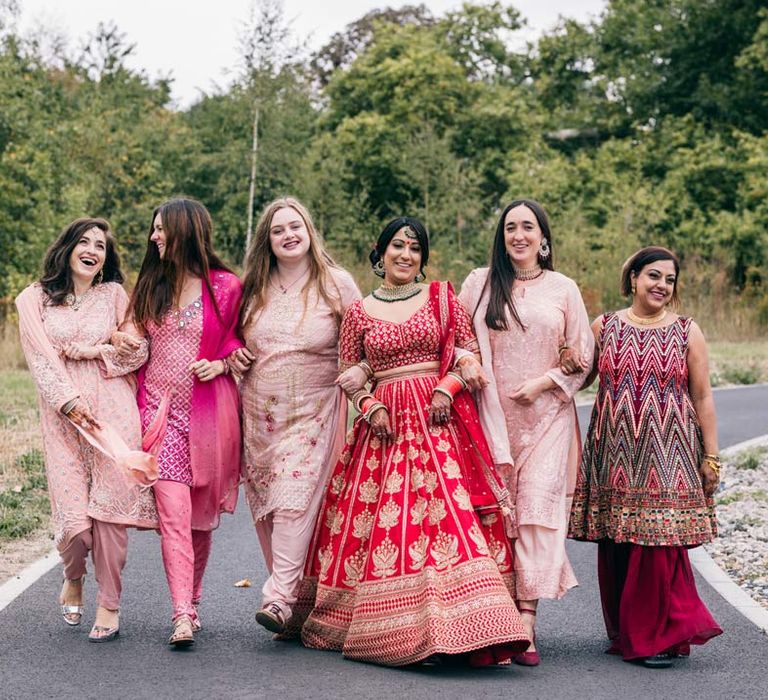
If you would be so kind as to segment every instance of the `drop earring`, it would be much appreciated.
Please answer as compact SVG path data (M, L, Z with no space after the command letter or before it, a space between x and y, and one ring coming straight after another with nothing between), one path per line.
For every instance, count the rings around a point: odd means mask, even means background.
M549 258L551 252L547 238L542 238L540 245L539 255L543 261Z
M383 262L380 258L373 266L373 271L375 275L381 278L385 278L385 274Z

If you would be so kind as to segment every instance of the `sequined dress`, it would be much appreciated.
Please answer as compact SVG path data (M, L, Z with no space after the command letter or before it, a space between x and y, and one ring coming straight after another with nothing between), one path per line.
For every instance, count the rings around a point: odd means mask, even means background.
M189 439L192 394L194 376L188 367L197 359L202 332L202 301L199 297L182 309L171 309L165 313L160 324L150 323L147 331L151 361L147 363L145 379L147 407L142 416L142 427L146 432L167 392L169 399L167 427L158 457L160 478L192 486L192 478Z
M383 444L360 416L356 419L341 458L333 470L308 559L302 599L315 603L302 631L302 642L311 647L341 651L349 658L394 666L417 662L435 654L489 653L485 663L493 663L492 651L505 650L507 655L524 650L530 644L510 594L512 561L501 508L498 477L488 472L475 446L480 443L489 456L476 413L465 409L460 421L455 406L448 426L429 428L427 411L438 376L441 345L440 317L431 298L402 324L368 316L361 301L352 304L345 315L341 331L340 357L342 369L365 357L378 376L373 394L389 408L395 442ZM456 346L475 349L469 316L451 292L445 299L456 319Z

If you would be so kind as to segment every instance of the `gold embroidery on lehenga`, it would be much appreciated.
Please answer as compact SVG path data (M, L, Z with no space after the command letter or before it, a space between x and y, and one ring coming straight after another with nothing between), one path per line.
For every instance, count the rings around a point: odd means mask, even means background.
M427 506L427 501L423 498L420 495L410 510L411 520L411 525L420 525L426 516Z
M476 522L470 526L468 533L475 545L479 554L488 555L489 553L487 542L483 533Z
M458 507L463 510L470 511L472 510L471 498L466 489L460 484L459 484L453 492L452 496Z
M370 471L374 471L380 467L380 461L377 455L373 454L366 462L366 466Z
M329 487L330 491L333 495L339 495L343 488L345 481L344 475L341 474L336 476L332 479Z
M386 480L385 485L385 493L392 494L398 493L401 491L404 481L404 477L399 472L393 471Z
M438 479L437 474L433 471L427 471L424 476L424 487L428 494L432 494L436 490L438 483Z
M429 501L428 510L429 521L431 525L438 525L442 519L446 517L447 513L444 500L439 498L434 498Z
M365 503L371 504L377 502L379 494L379 485L375 483L370 476L366 481L361 484L359 490L359 500Z
M343 581L344 585L354 588L356 586L364 569L366 556L363 547L347 558L344 563L344 568L346 577Z
M411 560L411 565L413 569L420 570L423 568L426 562L427 555L428 537L423 533L421 533L416 541L411 544L408 549Z
M397 570L395 565L399 554L399 548L387 537L374 551L372 555L374 566L372 573L376 578L382 578L393 575Z
M421 490L424 486L424 473L422 469L414 468L411 472L411 491L417 492Z
M430 550L434 563L435 568L439 571L446 569L459 561L461 557L458 550L459 545L457 536L441 532L434 538L434 543Z
M389 500L379 511L379 527L383 528L387 530L397 525L399 520L402 509L399 505L392 500Z
M456 460L448 456L447 456L445 461L443 465L442 464L442 469L447 478L452 479L460 479L462 475L460 467Z
M370 536L374 522L374 516L370 511L366 510L359 513L353 520L353 536L361 540L367 540Z

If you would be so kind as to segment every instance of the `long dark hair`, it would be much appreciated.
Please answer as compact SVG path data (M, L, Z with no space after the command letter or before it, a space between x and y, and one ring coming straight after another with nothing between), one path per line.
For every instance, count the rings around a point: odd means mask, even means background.
M160 205L152 213L147 248L131 299L130 310L138 329L145 330L148 320L159 324L163 315L180 298L185 275L190 274L200 277L212 300L216 314L220 314L209 278L210 269L231 271L214 252L212 242L213 226L211 216L203 204L191 198L174 198ZM164 256L161 260L157 246L151 239L155 219L159 213L166 239Z
M256 226L253 239L246 255L243 285L243 294L239 322L242 330L266 303L270 274L277 264L277 259L272 251L270 243L270 232L274 215L283 208L293 209L302 219L308 232L310 246L308 253L310 272L302 291L305 310L308 300L309 290L314 286L330 308L335 319L340 323L342 315L340 292L334 281L330 269L340 269L324 247L322 238L316 228L308 210L299 200L289 195L275 199L265 206ZM330 290L335 287L335 296Z
M544 238L549 245L550 255L544 259L538 256L539 265L544 269L554 270L552 236L546 212L538 202L528 199L517 199L510 203L503 211L498 221L491 252L489 273L480 296L482 298L486 291L490 286L490 298L485 317L486 326L494 330L508 330L507 309L520 328L526 330L515 307L512 291L515 275L514 268L507 253L505 242L505 221L509 211L521 205L527 207L535 216ZM480 300L472 315L477 312Z
M65 227L46 252L43 263L43 272L39 281L47 297L46 303L55 306L63 305L67 295L73 293L74 288L70 264L71 254L85 232L93 228L99 228L105 235L105 258L99 283L94 277L94 284L109 282L123 283L124 279L121 269L115 241L108 222L104 219L85 217L75 220Z
M405 216L395 218L386 224L379 237L374 248L369 255L369 259L373 267L382 259L387 248L393 238L398 231L405 227L411 228L416 235L421 251L421 272L423 275L423 269L427 264L429 256L429 238L427 230L421 221L413 217Z

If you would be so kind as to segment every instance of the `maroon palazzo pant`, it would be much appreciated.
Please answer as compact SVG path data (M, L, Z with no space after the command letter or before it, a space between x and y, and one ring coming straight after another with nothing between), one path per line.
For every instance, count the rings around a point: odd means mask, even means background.
M645 546L628 543L617 543L611 540L601 540L598 544L598 575L603 611L607 633L612 645L608 652L622 655L625 660L649 657L664 652L685 653L690 644L702 644L723 632L699 597L686 547L677 546Z

